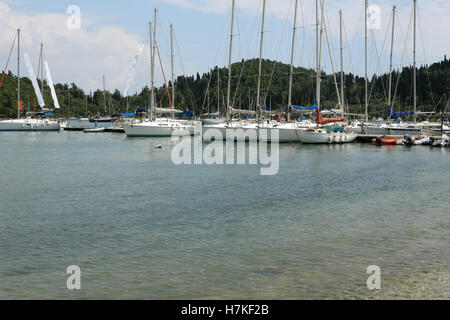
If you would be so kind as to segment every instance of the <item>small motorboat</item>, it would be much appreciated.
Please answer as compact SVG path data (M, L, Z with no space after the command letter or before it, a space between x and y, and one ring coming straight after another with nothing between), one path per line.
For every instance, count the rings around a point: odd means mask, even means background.
M430 137L424 136L420 136L416 138L415 138L413 143L416 145L430 145L432 140L431 139Z
M402 138L396 137L378 137L372 140L373 145L374 144L379 145L377 146L384 145L394 145L401 144L402 140Z
M402 141L402 144L406 146L419 145L432 145L433 141L430 137L424 136L411 137L410 135L405 135Z
M92 128L84 129L83 132L86 133L98 133L105 132L105 128L103 127L101 128Z
M450 141L449 137L445 134L443 134L440 140L433 140L432 145L434 147L449 147L450 145Z

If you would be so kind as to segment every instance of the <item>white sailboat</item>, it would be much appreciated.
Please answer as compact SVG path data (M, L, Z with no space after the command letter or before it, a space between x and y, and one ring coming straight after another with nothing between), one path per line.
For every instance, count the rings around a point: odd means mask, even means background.
M18 46L18 91L17 103L18 119L0 120L0 131L60 131L60 126L59 122L43 118L33 118L29 117L25 118L21 118L20 115L22 107L20 92L20 29L17 30ZM34 73L28 53L24 52L24 58L27 69L40 106L43 110L45 104ZM55 108L60 108L56 98L56 96L47 63L46 62L47 72L47 79L49 84L51 84L52 95L55 100ZM41 56L41 62L42 60L42 54Z
M417 6L417 0L413 0L413 82L413 111L411 112L414 118L412 122L404 122L400 120L393 121L392 118L398 117L393 115L398 113L393 111L393 105L395 98L391 98L392 92L392 73L393 59L394 37L396 10L396 6L393 7L392 22L391 50L390 55L389 85L388 92L388 98L387 102L388 106L388 110L390 121L383 123L369 123L367 117L367 110L366 113L366 122L364 125L364 132L368 134L381 135L408 135L417 136L422 134L422 129L431 129L434 127L440 127L439 123L430 124L430 123L426 121L419 123L417 121L417 115L422 113L417 111L417 78L416 73L417 69L416 56L416 44ZM368 5L367 0L366 1L366 11ZM367 24L366 26L366 39L367 37ZM367 104L367 96L366 98L366 106ZM366 56L367 54L367 48L366 50Z
M309 122L291 122L283 123L276 121L267 121L265 122L261 122L257 125L259 130L267 130L267 141L272 142L272 137L275 137L275 131L278 131L277 142L288 143L294 142L299 143L300 141L297 132L298 129L303 128L303 126L309 126ZM289 85L288 107L290 113L292 106L292 94L293 72L293 65L295 53L295 41L297 25L297 20L298 0L296 0L295 3L294 16L293 29L291 53ZM257 91L257 107L261 112L260 95L261 72L262 52L263 46L264 24L265 9L266 5L266 0L264 0L263 3L262 24L261 29L260 52L259 63L258 84ZM263 134L258 136L264 136Z
M305 144L321 144L348 143L356 141L357 134L350 132L337 132L321 126L323 125L337 123L346 119L340 118L322 118L320 110L320 105L321 79L320 80L321 69L322 36L324 28L324 1L320 0L321 13L320 26L320 39L319 36L319 7L318 0L316 0L316 47L317 68L316 83L317 109L316 114L316 119L317 127L296 131L301 142ZM343 109L343 104L341 99L341 106Z
M228 136L232 137L236 137L236 129L243 129L245 125L249 124L246 122L241 122L237 123L232 121L231 93L231 76L232 54L232 50L233 46L235 9L235 0L232 0L231 30L230 34L230 38L228 66L228 75L227 90L226 113L226 122L208 125L204 125L203 128L205 131L211 129L219 132L224 140L227 139L227 130L228 132ZM204 135L203 137L203 141L209 141L209 137Z
M176 110L173 103L175 95L174 91L173 58L173 27L171 24L171 40L172 62L172 98L168 97L171 102L171 109L160 108L156 108L155 104L154 87L154 74L156 49L156 33L157 11L155 8L154 15L154 26L153 30L150 22L150 33L151 61L151 113L150 118L140 122L134 121L123 125L125 132L128 137L163 137L194 135L194 125L189 122L184 121L171 118L156 118L155 113L170 113L173 115L176 113L181 113L181 110ZM153 32L153 39L152 36L152 30Z

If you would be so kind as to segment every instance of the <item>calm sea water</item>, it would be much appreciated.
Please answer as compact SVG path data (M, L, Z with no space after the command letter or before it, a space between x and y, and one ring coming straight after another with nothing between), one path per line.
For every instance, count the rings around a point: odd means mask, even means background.
M129 139L121 134L84 134L80 132L55 133L0 133L0 299L63 299L76 299L295 299L450 298L450 220L449 211L450 151L423 147L377 147L359 144L328 146L280 145L280 174L273 176L259 176L259 166L176 166L170 161L171 139ZM366 289L367 268L370 264L381 267L382 289L375 292ZM66 287L66 267L77 264L81 269L81 291L69 291Z

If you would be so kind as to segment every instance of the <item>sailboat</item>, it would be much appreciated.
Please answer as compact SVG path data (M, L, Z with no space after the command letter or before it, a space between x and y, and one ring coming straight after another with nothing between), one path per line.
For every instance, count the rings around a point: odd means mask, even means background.
M233 111L231 104L231 76L232 68L231 70L232 62L232 50L233 46L234 30L235 6L235 0L232 0L231 30L230 35L230 40L228 60L228 76L227 89L226 112L226 121L224 122L207 125L204 125L203 128L207 130L210 129L218 131L221 135L224 140L228 139L227 138L227 132L228 130L228 135L234 137L236 132L234 131L237 129L244 129L246 123L240 122L236 122L232 121ZM209 141L209 137L203 136L203 141Z
M154 74L156 50L158 50L156 40L156 31L157 9L154 10L154 28L152 28L152 24L150 22L150 45L152 54L151 55L151 96L150 100L151 110L150 119L146 119L141 122L124 123L123 127L127 136L130 137L160 137L183 136L194 135L194 126L188 122L171 118L156 118L155 114L158 113L162 114L165 113L172 114L172 117L176 113L182 113L183 111L175 109L173 104L174 96L174 83L172 78L172 97L169 96L169 100L171 108L158 108L155 106L154 83ZM171 25L172 72L172 76L173 78L173 28ZM153 42L152 39L152 30L153 32ZM167 92L168 91L167 84L166 85Z
M316 43L317 47L316 53L317 63L316 86L317 105L316 116L316 122L317 126L309 129L296 131L301 142L305 144L322 144L345 143L355 142L357 134L350 132L341 131L323 127L323 126L345 121L345 118L323 118L320 109L320 93L321 81L320 77L321 71L322 36L324 28L324 5L322 0L320 2L321 11L320 30L320 39L319 36L319 27L318 0L316 0L316 23L317 27L316 32Z
M417 111L417 100L416 51L416 41L417 7L417 0L413 0L413 57L413 111L403 112L395 112L393 109L393 103L396 98L391 98L392 92L392 61L394 41L394 32L396 12L396 6L393 7L392 22L391 50L390 57L389 85L388 94L388 99L387 103L388 107L388 117L390 121L378 124L368 123L367 114L366 117L366 122L364 125L364 131L369 134L386 135L408 135L417 136L422 134L422 129L432 129L440 126L440 124L426 122L417 123L417 115L421 113ZM412 115L414 119L413 123L404 122L401 120L391 120L395 118ZM366 0L366 10L368 5Z
M18 47L17 45L18 59L17 71L18 77L18 81L17 90L18 94L17 101L17 119L4 120L0 121L0 131L60 131L60 126L59 122L50 120L45 117L45 113L34 114L34 117L21 118L21 112L23 108L22 106L20 93L20 29L18 29L17 32ZM24 60L37 98L40 106L43 111L49 109L45 109L45 103L34 73L28 53L24 52ZM59 108L59 105L54 88L49 68L47 62L45 62L47 80L50 87L52 96L54 100L55 108ZM41 64L43 60L42 57L42 45L41 48ZM41 79L41 80L43 84L43 79Z
M258 130L267 130L267 141L272 142L275 131L278 131L277 142L288 143L299 143L300 141L296 130L310 128L313 124L309 121L294 121L281 123L281 116L278 121L273 120L261 121L258 125ZM292 37L291 58L290 64L289 87L288 105L289 109L288 111L289 115L293 109L292 102L293 67L294 57L296 31L297 27L297 22L298 0L296 0L295 3L293 33ZM262 115L263 112L261 107L259 94L260 90L261 74L262 51L263 45L264 24L265 6L266 0L264 0L263 3L262 24L261 29L260 52L259 63L258 84L257 91L257 107ZM264 136L263 134L258 136Z

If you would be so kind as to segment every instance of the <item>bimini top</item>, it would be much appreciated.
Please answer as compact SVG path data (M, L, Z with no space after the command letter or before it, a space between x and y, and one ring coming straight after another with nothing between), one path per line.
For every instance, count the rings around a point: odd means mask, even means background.
M313 111L317 110L317 103L313 106L308 107L302 106L296 106L294 105L291 107L295 110L302 111Z
M394 112L392 109L392 107L388 106L388 117L391 118L404 117L412 115L416 114L413 112L415 111L398 112Z
M194 113L193 112L189 110L186 110L182 112L177 115L179 117L181 117L185 115L189 117L193 117L194 115Z

